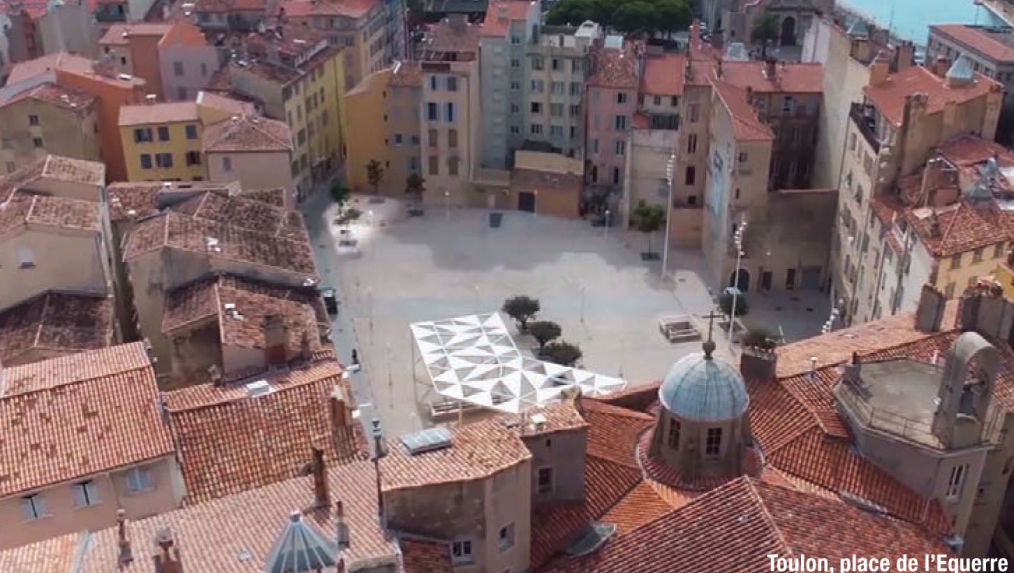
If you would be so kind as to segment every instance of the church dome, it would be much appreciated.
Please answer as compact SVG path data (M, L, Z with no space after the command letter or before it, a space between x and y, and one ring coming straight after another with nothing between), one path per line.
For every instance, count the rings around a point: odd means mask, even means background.
M713 358L710 351L714 348L711 342L711 348L706 347L704 353L695 353L684 357L673 364L659 390L659 398L662 405L668 412L679 418L696 421L709 422L732 420L741 417L747 410L749 399L742 377L736 368L727 362Z

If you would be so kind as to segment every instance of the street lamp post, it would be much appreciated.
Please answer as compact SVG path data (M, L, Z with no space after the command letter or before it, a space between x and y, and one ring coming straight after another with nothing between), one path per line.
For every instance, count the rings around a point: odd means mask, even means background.
M446 219L449 220L450 218L450 191L444 191L445 203L445 209Z
M736 267L734 273L734 287L730 312L730 321L728 331L729 340L731 345L733 340L732 335L735 321L737 297L739 292L741 259L744 254L743 249L743 235L747 224L744 217L734 235L734 243L737 250Z
M604 213L604 238L608 238L608 232L610 223L610 219L611 211L607 208Z
M666 224L664 242L661 276L664 280L667 271L671 224L671 216L673 197L673 174L675 154L671 153L666 165L666 178L668 189L668 202L666 206Z
M586 288L583 284L580 288L581 300L581 308L580 306L581 314L581 322L584 323L585 321L585 294Z

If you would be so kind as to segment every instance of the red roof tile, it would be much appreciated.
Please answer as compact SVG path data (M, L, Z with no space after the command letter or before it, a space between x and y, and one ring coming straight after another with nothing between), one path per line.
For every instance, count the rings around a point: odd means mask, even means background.
M453 573L454 569L449 552L447 543L409 539L400 539L399 544L402 554L402 561L405 573Z
M676 96L683 95L685 79L686 56L681 54L663 54L665 55L650 56L646 57L641 85L641 91L649 95Z
M775 138L772 129L759 119L756 110L748 103L746 91L724 81L716 79L712 81L715 91L730 117L735 137L737 141L771 141Z
M1010 239L1010 233L1001 214L996 211L992 205L982 206L973 206L963 201L955 205L942 208L929 207L905 210L906 219L925 247L936 257L946 257L1005 242Z
M29 359L26 354L32 351L42 352L49 356L78 352L106 347L113 342L113 322L114 316L112 300L104 296L84 295L47 292L0 312L0 363L10 367Z
M981 28L965 25L953 24L955 25L938 25L930 26L930 35L936 34L946 38L958 45L975 54L1002 64L1014 63L1014 46L1004 42L994 37Z
M821 93L823 89L823 66L815 63L791 63L779 62L776 66L776 72L773 78L767 76L765 62L757 61L744 62L722 61L722 80L744 90L749 87L754 91L760 93Z
M523 0L491 0L488 5L480 33L483 37L497 37L504 38L508 30L511 21L522 21L527 19L529 12L533 9L534 3Z
M624 39L622 48L618 49L608 48L599 44L589 51L590 71L586 80L586 86L593 87L623 89L636 89L639 83L637 58L641 50L642 46L636 42Z
M220 122L207 127L202 135L202 149L207 152L239 152L292 151L292 133L285 123L262 117L245 115Z
M913 66L905 70L891 75L882 85L864 87L864 94L890 122L899 127L902 122L906 97L916 93L925 93L928 97L926 113L933 114L942 112L946 103L951 101L961 104L983 97L992 92L998 93L1003 89L1000 84L978 73L972 83L962 86L950 87L943 78L938 77L922 66Z

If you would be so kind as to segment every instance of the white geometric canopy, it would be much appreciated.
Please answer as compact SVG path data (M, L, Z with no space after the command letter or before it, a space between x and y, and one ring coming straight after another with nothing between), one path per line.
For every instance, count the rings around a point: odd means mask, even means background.
M625 380L538 360L525 355L516 346L499 314L495 313L472 315L438 321L413 323L410 327L434 387L439 394L485 407L515 413L558 399L562 390L575 385L580 386L584 395L602 396L625 388Z

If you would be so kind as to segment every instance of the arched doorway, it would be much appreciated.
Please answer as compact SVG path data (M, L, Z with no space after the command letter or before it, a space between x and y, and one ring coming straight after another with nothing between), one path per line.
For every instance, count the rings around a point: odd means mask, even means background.
M792 46L796 45L796 21L794 17L788 16L781 21L781 33L780 46Z
M746 269L739 269L738 274L738 281L736 271L730 274L729 282L729 286L735 286L743 293L749 292L750 274Z

